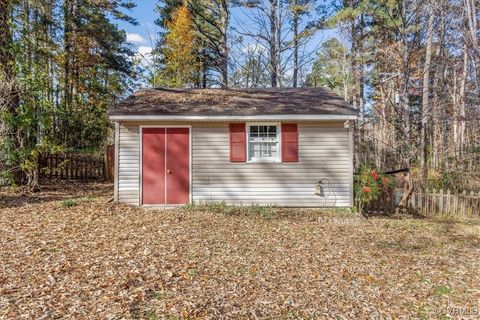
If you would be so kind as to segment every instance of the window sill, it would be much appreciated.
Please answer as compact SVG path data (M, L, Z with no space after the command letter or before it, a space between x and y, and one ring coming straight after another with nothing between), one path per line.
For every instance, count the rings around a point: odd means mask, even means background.
M269 160L265 159L263 160L260 159L256 160L247 160L247 163L281 163L281 161L277 159L273 160Z

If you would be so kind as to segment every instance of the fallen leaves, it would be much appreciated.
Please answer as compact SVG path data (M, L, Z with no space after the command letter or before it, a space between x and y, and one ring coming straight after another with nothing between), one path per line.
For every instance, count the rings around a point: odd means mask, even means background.
M478 310L480 295L479 287L480 229L478 221L422 220L407 218L371 218L368 222L355 216L315 210L285 209L262 209L261 215L248 208L231 209L220 206L189 207L173 210L148 210L107 202L112 186L100 184L62 184L55 186L46 186L40 194L26 194L10 188L0 190L0 318L153 318L169 317L186 318L332 318L352 319L377 317L430 318L440 317L439 310L457 310L462 307Z

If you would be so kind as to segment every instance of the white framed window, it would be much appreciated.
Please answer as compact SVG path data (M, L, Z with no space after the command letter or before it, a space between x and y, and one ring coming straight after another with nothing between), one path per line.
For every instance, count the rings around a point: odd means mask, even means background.
M281 127L279 123L251 123L247 125L247 158L248 162L280 162L280 145L280 129Z

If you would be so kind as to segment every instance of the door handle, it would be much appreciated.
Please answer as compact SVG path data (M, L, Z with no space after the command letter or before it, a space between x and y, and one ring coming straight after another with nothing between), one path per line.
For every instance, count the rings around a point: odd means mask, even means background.
M169 169L167 169L167 173L170 174L173 172Z

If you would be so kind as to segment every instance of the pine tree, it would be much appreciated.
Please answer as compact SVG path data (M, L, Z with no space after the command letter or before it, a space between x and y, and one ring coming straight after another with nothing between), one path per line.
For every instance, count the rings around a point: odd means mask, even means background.
M0 175L17 181L22 171L33 189L38 189L38 158L40 153L47 152L97 150L106 141L109 124L106 111L120 96L125 94L128 83L133 73L130 57L134 54L126 41L126 34L112 22L112 17L134 23L136 22L121 11L133 7L131 1L115 0L19 0L0 1L0 39L2 43L0 50L0 128Z
M317 87L322 86L330 88L340 95L347 99L348 93L348 89L350 86L350 79L351 75L348 67L347 52L347 48L335 37L324 42L321 47L317 58L313 64L311 73L307 75L307 86Z
M162 5L156 6L160 17L156 20L156 24L163 30L159 33L159 39L154 51L155 55L155 59L159 69L163 69L165 62L165 58L163 55L163 48L165 44L168 31L167 23L172 20L172 15L181 5L186 5L190 13L193 27L196 37L196 49L195 54L201 66L197 71L197 76L198 80L195 84L195 86L219 85L223 87L228 87L228 74L229 52L228 42L229 12L229 3L225 0L192 0L188 1L172 0L161 0Z

